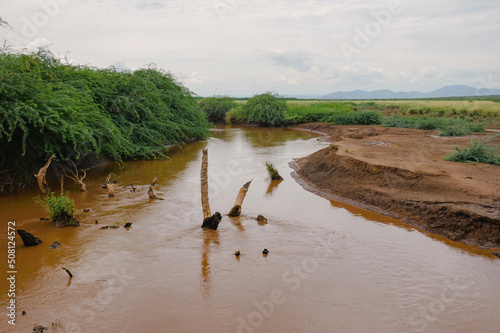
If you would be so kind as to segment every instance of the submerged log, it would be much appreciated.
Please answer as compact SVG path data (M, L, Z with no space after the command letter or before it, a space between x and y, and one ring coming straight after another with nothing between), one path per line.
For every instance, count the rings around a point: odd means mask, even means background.
M222 218L221 214L219 212L215 212L215 214L204 219L202 226L202 228L212 229L213 230L217 230L219 224Z
M56 249L60 247L61 245L58 241L54 241L49 247L49 249Z
M67 269L63 267L61 268L66 271L68 274L70 278L70 280L73 276L71 272Z
M233 207L230 211L228 215L229 216L233 217L240 216L241 212L241 207L252 180L243 185L239 192Z
M47 190L48 186L48 184L46 181L46 174L47 170L50 165L51 161L55 158L56 158L56 154L53 154L48 160L46 164L39 170L38 174L34 175L38 181L38 185L41 191L45 194Z
M43 242L38 238L29 233L24 230L19 229L17 232L21 238L25 246L36 246L38 245Z

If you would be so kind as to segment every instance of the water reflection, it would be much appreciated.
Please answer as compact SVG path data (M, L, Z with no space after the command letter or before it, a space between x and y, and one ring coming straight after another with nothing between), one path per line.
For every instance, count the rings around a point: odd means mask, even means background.
M242 232L246 230L245 229L241 222L241 216L238 216L234 217L229 217L229 218L231 222L238 230Z
M283 180L271 180L268 187L266 191L266 196L273 196L278 186Z
M220 244L218 231L214 230L206 229L202 229L203 237L202 255L201 260L202 295L206 298L210 297L211 293L212 281L212 275L210 263L210 254L212 246L219 246Z
M268 148L282 146L288 141L303 138L303 134L302 136L301 133L284 128L269 128L264 130L260 128L249 128L245 128L244 134L248 142L255 148Z

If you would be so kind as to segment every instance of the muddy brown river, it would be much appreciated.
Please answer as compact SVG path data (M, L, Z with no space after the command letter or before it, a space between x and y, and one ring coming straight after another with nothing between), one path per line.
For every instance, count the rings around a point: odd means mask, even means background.
M289 162L327 146L313 134L281 129L223 127L213 130L213 136L204 142L196 142L170 153L170 159L126 162L122 168L112 164L90 171L86 179L88 192L83 193L67 178L66 187L78 208L77 218L83 224L76 228L55 229L49 222L38 219L46 214L32 199L40 193L37 188L0 199L2 280L0 332L31 332L34 324L50 327L50 332L450 332L500 332L500 261L483 250L456 243L420 231L397 220L320 197L303 189L291 176ZM229 213L241 185L253 179L239 218L224 216L217 231L201 229L200 174L201 150L208 147L210 199L212 212ZM16 229L24 229L44 241L37 247L26 247L16 237L16 326L9 325L7 314L7 221L16 221ZM117 174L124 185L138 180L146 184L158 175L155 193L164 200L149 201L146 186L139 186L136 192L119 187L113 199L100 186L110 171ZM264 165L266 161L273 162L285 180L280 183L269 182ZM269 222L261 226L255 219L261 213ZM54 240L62 243L59 249L47 249ZM117 229L100 230L101 226L121 226ZM74 276L71 280L62 267L68 268ZM122 227L127 221L133 223L129 230Z

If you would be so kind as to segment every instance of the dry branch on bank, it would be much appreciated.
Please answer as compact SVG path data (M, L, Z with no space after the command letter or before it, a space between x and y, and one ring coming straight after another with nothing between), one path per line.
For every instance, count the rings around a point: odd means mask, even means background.
M48 188L48 184L46 181L46 174L47 170L50 165L51 161L55 158L56 158L56 154L53 154L48 160L46 164L39 170L38 174L34 175L38 181L38 185L41 191L45 194Z

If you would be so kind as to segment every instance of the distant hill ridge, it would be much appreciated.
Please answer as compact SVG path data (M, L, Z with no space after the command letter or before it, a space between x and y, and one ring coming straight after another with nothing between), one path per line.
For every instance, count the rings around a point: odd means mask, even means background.
M428 98L464 97L484 96L493 95L500 95L500 89L485 89L487 88L480 89L464 85L454 85L452 86L446 86L430 92L424 93L415 91L407 92L395 92L387 89L371 91L356 90L346 92L342 91L331 93L321 97L321 99L349 99L347 100L356 99L405 99Z

